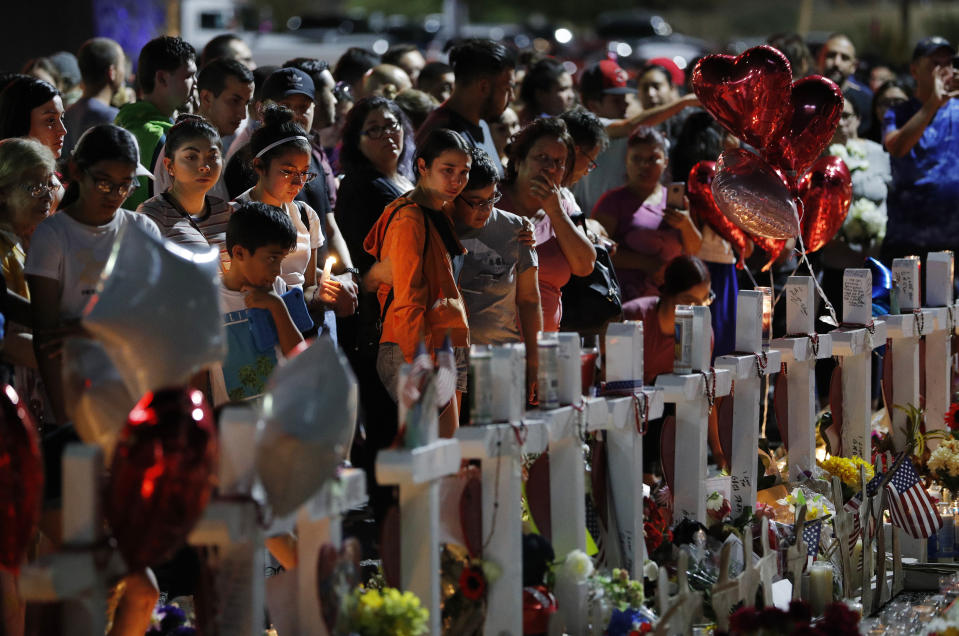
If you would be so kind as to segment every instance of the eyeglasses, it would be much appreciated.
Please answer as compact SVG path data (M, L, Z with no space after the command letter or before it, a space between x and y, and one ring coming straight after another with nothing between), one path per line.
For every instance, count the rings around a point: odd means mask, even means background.
M582 156L586 158L588 162L587 173L592 171L598 167L597 162L585 152L577 147L577 150Z
M113 194L124 199L140 186L139 182L136 178L129 182L117 184L105 179L95 179L94 184L97 190L104 195L109 195Z
M694 297L680 296L677 301L677 305L710 306L716 300L716 294L711 290L707 299L703 300Z
M278 170L284 178L291 181L297 177L302 184L308 183L314 179L318 173L306 171L300 172L283 169Z
M55 177L51 177L47 184L21 184L20 187L30 194L31 197L36 198L43 198L49 193L56 191L61 185L60 181Z
M496 203L500 201L502 197L501 192L495 192L493 197L487 200L476 202L472 202L462 196L458 198L473 209L482 211L485 210L492 210Z
M532 157L532 160L547 170L552 170L565 171L566 165L566 159L559 159L550 157L545 154L540 154Z
M857 117L857 116L855 112L842 112L841 116L841 120L846 121L850 120Z
M360 134L373 140L377 140L381 138L386 134L394 134L400 130L400 123L395 120L391 120L383 126L373 126L364 131Z

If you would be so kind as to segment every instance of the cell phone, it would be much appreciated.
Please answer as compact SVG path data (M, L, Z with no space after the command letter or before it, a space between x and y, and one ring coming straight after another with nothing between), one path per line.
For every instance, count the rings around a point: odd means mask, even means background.
M672 182L667 189L667 197L666 206L670 208L680 209L681 210L686 208L685 200L686 192L686 184L683 182Z

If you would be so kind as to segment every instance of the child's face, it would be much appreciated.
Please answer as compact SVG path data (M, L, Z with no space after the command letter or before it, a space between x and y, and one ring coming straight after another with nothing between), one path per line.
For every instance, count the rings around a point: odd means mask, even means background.
M172 158L165 158L164 162L174 181L177 185L186 189L208 191L217 183L223 167L221 150L218 145L211 143L209 139L199 137L188 141L176 150Z
M273 158L267 168L261 165L258 169L260 180L267 192L273 197L281 202L286 203L292 202L306 183L311 179L307 176L310 166L310 158L309 153L299 150L291 149Z
M94 164L81 173L79 180L80 188L80 197L90 214L105 221L109 221L126 198L137 187L136 166L127 162L115 160L103 160Z
M246 283L254 287L267 289L272 288L276 277L280 275L283 261L290 252L282 246L275 244L269 244L258 248L252 253L237 244L233 251L233 264L230 266L238 268Z

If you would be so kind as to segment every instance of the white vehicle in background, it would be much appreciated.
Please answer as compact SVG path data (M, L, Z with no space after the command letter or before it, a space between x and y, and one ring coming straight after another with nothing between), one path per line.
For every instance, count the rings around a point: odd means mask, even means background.
M338 27L332 20L329 27L313 28L302 19L291 19L286 26L290 30L283 32L273 32L273 26L268 16L263 16L255 6L229 0L180 0L179 10L180 36L194 46L199 53L208 41L218 35L232 32L243 38L251 48L254 59L258 65L279 65L287 60L297 57L310 57L326 61L333 65L346 49L354 46L369 49L381 54L387 50L390 42L383 34ZM343 15L340 25L351 22Z

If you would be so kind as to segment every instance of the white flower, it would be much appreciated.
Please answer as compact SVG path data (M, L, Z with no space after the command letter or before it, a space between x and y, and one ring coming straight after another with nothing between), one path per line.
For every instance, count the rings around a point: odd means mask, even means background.
M562 572L568 580L576 582L585 582L594 571L594 567L591 559L586 553L580 550L574 550L568 553L562 565Z
M718 511L722 508L724 500L725 499L722 493L718 491L715 491L708 495L706 502L706 506L707 510Z
M658 564L654 561L650 560L646 560L644 566L644 571L643 575L645 579L656 580L658 576L659 569Z

